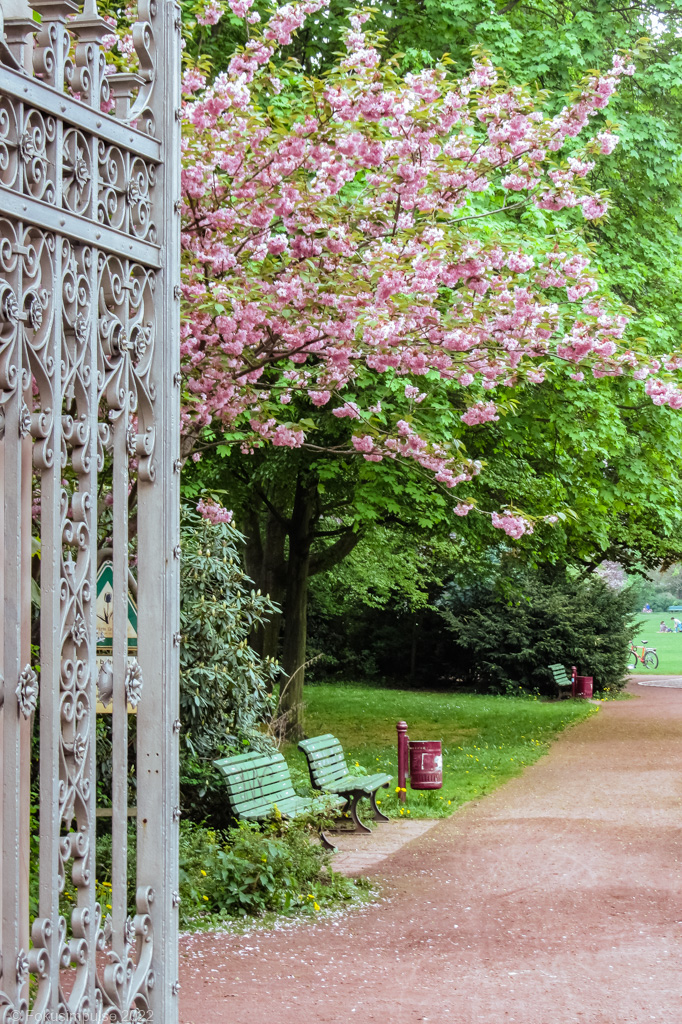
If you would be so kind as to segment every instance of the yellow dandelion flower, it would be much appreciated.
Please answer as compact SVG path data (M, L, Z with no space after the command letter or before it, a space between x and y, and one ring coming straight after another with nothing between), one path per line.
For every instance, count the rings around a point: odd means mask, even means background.
M201 875L205 877L207 876L207 872L205 870L201 869Z

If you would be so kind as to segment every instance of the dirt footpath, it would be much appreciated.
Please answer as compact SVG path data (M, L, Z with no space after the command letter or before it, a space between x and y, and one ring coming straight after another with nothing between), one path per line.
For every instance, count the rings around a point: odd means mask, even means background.
M549 755L489 797L468 806L382 862L376 872L384 888L384 901L378 906L328 922L243 938L209 935L183 940L181 951L181 1024L334 1024L356 1020L398 1024L426 1021L454 1024L682 1024L682 900L680 892L682 765L682 689L632 686L639 699L605 704L596 716L563 734Z

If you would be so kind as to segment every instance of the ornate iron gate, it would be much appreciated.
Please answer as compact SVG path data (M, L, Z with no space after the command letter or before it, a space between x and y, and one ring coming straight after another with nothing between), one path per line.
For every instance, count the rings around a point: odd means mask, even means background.
M0 0L5 22L0 29L0 515L2 522L0 767L2 788L0 1021L107 1022L141 1020L170 1024L177 1020L177 918L179 555L179 138L180 25L174 0L141 0L132 36L140 67L136 74L106 75L102 41L111 30L98 14L95 0L33 0ZM103 901L95 870L97 748L96 695L110 703L112 876ZM111 658L96 663L96 573L103 544L109 548L113 565ZM131 570L138 580L137 659L127 656L128 583ZM128 883L128 800L133 780L137 807L136 878ZM31 745L39 743L39 803L30 810ZM29 834L39 829L39 873L29 877ZM31 575L40 586L39 636L32 605ZM129 743L128 707L138 701L135 744Z

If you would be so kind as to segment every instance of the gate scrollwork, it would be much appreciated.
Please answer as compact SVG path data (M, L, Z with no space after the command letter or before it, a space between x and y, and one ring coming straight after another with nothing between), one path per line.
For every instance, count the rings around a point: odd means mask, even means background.
M178 224L179 164L178 122L180 41L175 0L140 0L133 38L139 69L135 75L107 75L103 39L111 31L92 0L27 0L26 17L5 18L0 44L0 507L4 544L0 590L3 612L0 676L0 792L18 797L3 800L0 869L0 1023L112 1024L148 1020L170 1024L177 1020L177 966L178 649L178 478L179 424ZM97 577L103 556L112 563L108 657L98 656ZM98 701L112 708L107 723L110 794L98 818ZM107 879L97 870L98 820L110 829L111 869ZM40 733L39 807L29 819L31 751ZM129 655L128 612L130 577L137 585L137 651ZM131 823L137 823L135 881L129 892ZM30 916L29 892L37 895L37 912ZM39 858L28 854L39 835Z

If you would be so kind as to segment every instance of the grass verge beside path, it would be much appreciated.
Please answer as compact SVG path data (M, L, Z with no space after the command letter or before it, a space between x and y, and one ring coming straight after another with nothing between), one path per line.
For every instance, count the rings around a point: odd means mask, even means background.
M660 675L682 675L682 633L657 633L662 619L672 628L672 615L682 618L682 613L655 612L650 614L637 614L634 618L639 624L639 628L635 638L635 644L646 642L647 646L656 648L659 659L659 667L654 670L645 667L639 662L631 674Z
M381 809L392 816L401 814L396 789L397 785L396 721L405 719L411 740L442 739L444 787L437 791L413 791L408 787L404 812L412 817L442 817L466 802L487 794L537 760L561 730L596 713L597 707L582 701L546 702L534 699L407 691L358 685L327 684L305 687L305 729L309 736L330 732L337 736L344 747L351 771L356 761L370 773L384 771L395 776L390 789L380 791ZM282 749L290 766L295 787L300 793L309 782L305 758L293 744Z

